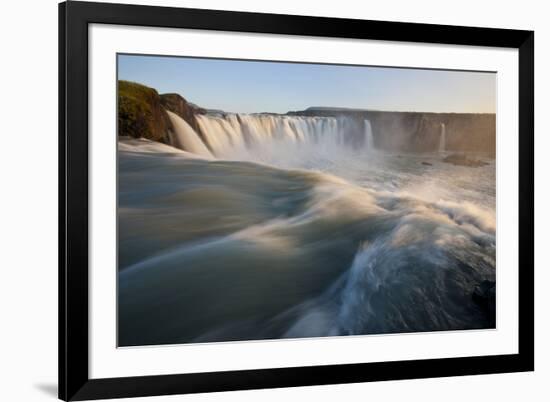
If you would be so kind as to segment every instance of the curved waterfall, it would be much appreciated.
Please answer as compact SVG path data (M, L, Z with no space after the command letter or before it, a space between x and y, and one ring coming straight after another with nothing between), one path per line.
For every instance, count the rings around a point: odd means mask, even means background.
M212 115L208 114L195 116L200 130L201 137L187 124L173 113L168 112L172 121L176 127L177 135L172 145L184 150L202 155L213 155L220 158L248 160L252 158L255 160L264 159L275 153L281 156L301 148L314 149L317 154L322 155L343 148L347 151L358 150L368 150L373 148L372 129L368 120L360 121L347 117L310 117L294 116L233 114L219 115Z
M168 145L141 138L119 137L118 244L118 346L133 346L228 341L495 328L496 273L495 162L472 169L440 161L454 146L456 127L447 123L454 144L446 144L445 126L439 120L427 121L420 136L418 126L409 121L387 122L374 115L368 120L361 114L335 117L314 117L279 115L197 114L189 123L174 113L167 112L171 122ZM413 139L429 143L430 153L384 152L391 148L386 139L400 135L414 145Z

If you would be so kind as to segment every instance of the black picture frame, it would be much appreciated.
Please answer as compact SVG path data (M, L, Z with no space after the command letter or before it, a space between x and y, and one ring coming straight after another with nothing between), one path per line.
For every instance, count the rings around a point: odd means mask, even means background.
M360 20L192 9L70 1L59 5L59 398L66 400L81 400L219 391L436 377L528 371L534 370L534 32L530 31ZM519 342L517 354L419 360L234 371L97 379L89 379L88 306L88 256L88 26L93 23L155 27L185 28L222 31L313 36L514 48L519 51L519 258L518 262L519 288Z

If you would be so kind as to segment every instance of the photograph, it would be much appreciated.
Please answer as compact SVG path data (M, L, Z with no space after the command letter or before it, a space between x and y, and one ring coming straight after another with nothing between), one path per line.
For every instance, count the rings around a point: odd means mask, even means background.
M497 72L391 66L328 64L278 60L252 60L118 53L115 99L117 103L117 346L124 347L351 336L381 336L442 331L489 331L497 329L496 310L496 142Z

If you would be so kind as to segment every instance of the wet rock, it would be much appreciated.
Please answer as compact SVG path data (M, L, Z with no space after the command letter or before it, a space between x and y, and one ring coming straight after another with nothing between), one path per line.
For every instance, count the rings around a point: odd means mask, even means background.
M377 149L393 151L416 152L433 152L439 150L442 123L444 124L446 133L445 150L451 152L483 152L494 157L496 149L496 113L441 113L384 111L330 107L311 107L305 110L297 111L289 111L286 115L307 116L331 116L337 118L341 116L354 116L363 120L367 118L370 122Z
M183 119L198 133L200 133L200 129L196 117L197 114L203 114L207 111L188 101L180 95L175 93L160 94L160 102L165 109L174 113Z
M469 158L467 156L459 154L453 154L444 158L442 162L449 163L455 165L465 166L470 167L478 167L488 165L488 163L481 160Z
M492 317L496 316L495 315L496 301L496 285L495 281L485 280L478 284L475 288L472 294L472 298L474 302Z

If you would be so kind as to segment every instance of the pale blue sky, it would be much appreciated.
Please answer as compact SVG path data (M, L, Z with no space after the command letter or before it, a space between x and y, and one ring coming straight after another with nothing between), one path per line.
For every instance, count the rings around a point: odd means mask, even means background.
M452 112L496 112L496 73L490 73L355 66L250 61L131 55L119 55L118 66L118 78L138 82L156 89L159 93L176 92L192 102L206 108L242 113L263 112L285 113L291 110L302 110L312 106L325 106L397 111Z

